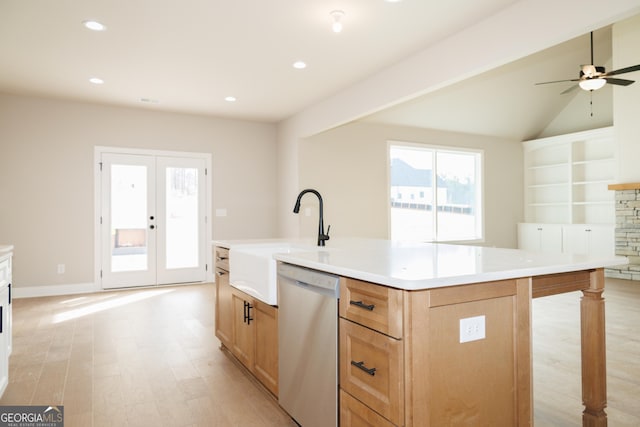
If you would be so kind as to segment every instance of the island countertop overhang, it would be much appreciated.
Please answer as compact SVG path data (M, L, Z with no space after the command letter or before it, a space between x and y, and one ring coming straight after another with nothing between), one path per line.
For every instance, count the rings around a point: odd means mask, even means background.
M278 261L405 290L421 290L483 282L556 274L595 269L628 263L627 258L611 256L592 256L569 254L547 254L521 250L452 244L395 242L377 239L336 239L333 245L313 251L282 253L274 254L274 258Z
M332 238L325 247L315 247L309 239L264 239L214 240L212 244L230 249L243 246L279 243L290 243L297 246L308 246L309 250L291 251L284 253L276 253L272 256L278 261L339 275L406 290L419 290L475 283L588 270L629 263L625 257L609 256L591 256L571 254L549 254L513 249L438 243L398 242L381 239L357 238Z

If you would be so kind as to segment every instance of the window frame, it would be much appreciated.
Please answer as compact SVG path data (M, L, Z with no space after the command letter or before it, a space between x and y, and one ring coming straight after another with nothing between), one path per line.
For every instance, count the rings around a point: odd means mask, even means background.
M485 191L484 187L485 177L485 163L484 159L485 151L482 149L454 146L440 145L425 143L394 140L388 140L386 152L387 166L386 194L388 198L391 193L391 150L393 147L417 149L432 151L434 160L433 177L437 177L437 157L438 152L459 153L466 153L477 154L475 175L477 196L476 204L478 204L475 217L476 237L474 238L458 240L443 240L438 237L438 222L437 215L434 215L433 223L435 239L427 241L434 243L481 243L485 241ZM392 207L389 199L387 202L387 235L390 240L392 239ZM432 181L435 185L434 192L434 200L435 212L437 212L438 201L437 194L437 178Z

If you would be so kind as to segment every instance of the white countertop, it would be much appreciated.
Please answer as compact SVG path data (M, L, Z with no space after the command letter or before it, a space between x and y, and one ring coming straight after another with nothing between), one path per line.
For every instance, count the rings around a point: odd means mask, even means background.
M462 245L423 243L393 242L388 240L356 238L336 239L331 238L324 248L318 247L314 250L273 254L275 260L318 270L407 290L414 290L559 273L628 264L628 260L624 257L606 256L592 256L565 254L546 254L521 250ZM244 240L213 241L217 245L232 248L236 245L277 242L301 242L300 240L282 239Z

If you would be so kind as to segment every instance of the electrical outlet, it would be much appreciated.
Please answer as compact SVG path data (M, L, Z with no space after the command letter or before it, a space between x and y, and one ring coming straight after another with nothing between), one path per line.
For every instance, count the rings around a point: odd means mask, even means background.
M485 316L483 315L481 316L472 317L468 318L460 319L460 343L463 343L472 341L481 340L486 338L485 323Z

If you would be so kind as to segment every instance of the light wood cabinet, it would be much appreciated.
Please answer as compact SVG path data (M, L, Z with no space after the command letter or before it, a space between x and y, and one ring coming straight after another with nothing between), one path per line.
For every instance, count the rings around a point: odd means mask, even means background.
M353 427L394 427L393 424L371 409L347 393L341 390L340 393L340 413L341 425L347 425Z
M481 419L483 425L500 426L528 426L532 424L531 402L530 315L530 279L491 282L420 291L402 291L371 283L341 279L340 322L340 351L341 427L381 425L433 427L448 425L474 425ZM398 338L366 325L370 316L353 315L355 309L349 298L356 295L362 296L361 304L384 310L385 303L396 307L382 317L393 318L400 331ZM485 338L466 342L461 339L462 320L481 316L485 326ZM381 296L384 303L370 302Z
M232 344L230 349L243 365L252 370L254 361L254 356L255 332L253 322L253 307L251 298L245 298L245 295L233 288L232 295L232 311L233 335Z
M269 390L277 397L278 391L278 312L276 307L264 303L231 286L229 282L229 271L228 252L226 248L215 247L216 271L216 305L215 326L216 336L227 349Z
M254 373L260 382L275 395L278 395L278 309L260 301L254 300L254 313L255 345Z
M216 293L215 316L215 335L221 342L224 347L231 348L233 336L232 294L232 289L229 283L229 275L228 271L216 267Z

